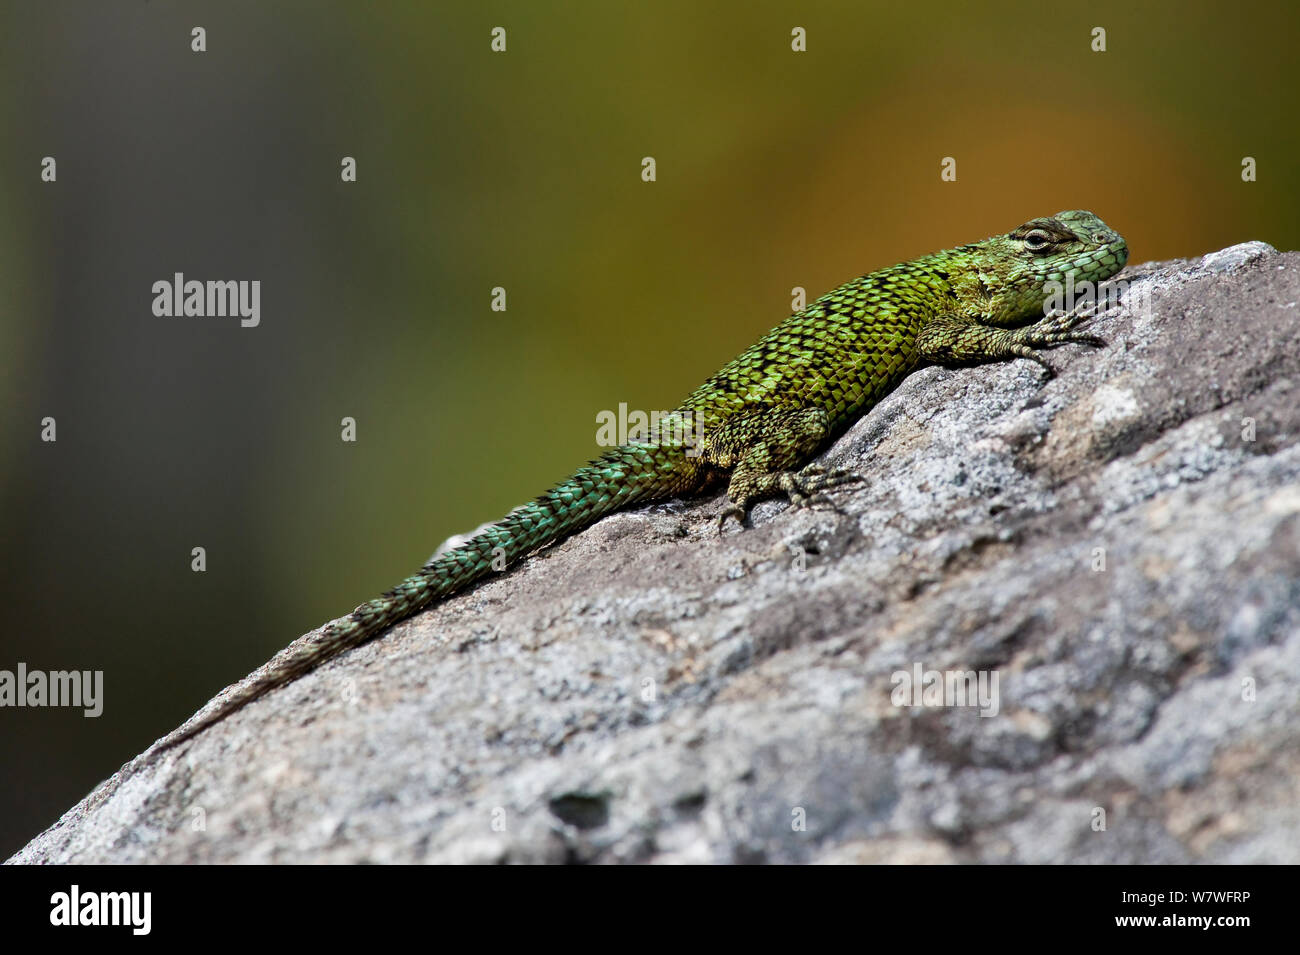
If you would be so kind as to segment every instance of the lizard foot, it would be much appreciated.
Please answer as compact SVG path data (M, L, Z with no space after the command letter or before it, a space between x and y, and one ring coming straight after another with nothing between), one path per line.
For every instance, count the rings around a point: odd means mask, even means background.
M722 532L729 517L735 517L738 523L743 526L747 516L748 508L742 504L730 503L720 513L716 521L718 532Z
M1079 309L1072 312L1047 317L1022 330L1019 343L1033 348L1052 347L1060 344L1073 343L1090 345L1094 347L1105 347L1107 343L1101 338L1076 329L1077 325L1096 315L1096 310Z
M718 515L717 524L720 533L729 517L735 517L743 526L752 505L762 499L785 495L795 509L816 504L835 505L825 492L831 488L864 480L861 475L847 469L829 469L819 464L810 464L798 472L786 471L738 475L734 477L728 492L732 502Z
M1075 329L1079 324L1093 315L1095 311L1081 310L1050 316L1026 327L1012 330L1007 334L1006 353L1033 361L1044 370L1044 382L1056 378L1056 372L1050 363L1036 353L1036 349L1048 349L1064 344L1081 344L1093 347L1106 347L1107 342L1099 337Z

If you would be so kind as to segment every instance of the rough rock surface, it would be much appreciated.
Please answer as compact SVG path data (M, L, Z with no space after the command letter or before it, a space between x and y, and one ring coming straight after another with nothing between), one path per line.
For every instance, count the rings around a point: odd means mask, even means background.
M859 469L866 483L833 492L837 510L760 505L748 530L714 531L720 498L617 515L509 573L422 615L256 704L153 765L129 764L15 856L14 862L654 861L659 862L1300 862L1300 390L1300 256L1253 242L1202 258L1129 268L1126 303L1094 320L1106 350L1067 346L1051 355L1060 376L1045 382L1032 362L918 372L836 444L827 460ZM892 673L922 668L992 671L1000 681L996 716L970 706L894 706Z

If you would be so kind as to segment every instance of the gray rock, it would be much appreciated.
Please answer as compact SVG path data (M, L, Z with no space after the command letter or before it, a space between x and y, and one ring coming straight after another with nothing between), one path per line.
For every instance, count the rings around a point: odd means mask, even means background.
M794 510L776 501L756 508L751 529L714 532L720 498L621 514L278 691L156 763L132 762L16 855L11 862L1127 862L1300 862L1300 692L1300 293L1300 256L1250 242L1204 258L1132 267L1124 300L1092 323L1111 346L1098 352L1070 346L1053 353L1059 377L1046 383L1031 362L918 372L828 451L827 461L859 469L866 483L834 492L835 509ZM997 674L997 715L969 706L894 706L892 673L922 668Z
M1269 244L1257 241L1253 241L1239 244L1206 256L1202 261L1202 266L1214 272L1221 272L1252 263L1261 257L1276 254L1276 250Z

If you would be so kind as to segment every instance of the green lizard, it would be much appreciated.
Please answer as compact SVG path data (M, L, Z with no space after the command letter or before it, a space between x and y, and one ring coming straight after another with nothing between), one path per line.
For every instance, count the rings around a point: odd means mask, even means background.
M922 364L964 364L1026 357L1053 371L1036 350L1070 342L1101 345L1100 340L1074 330L1082 312L1045 316L1046 282L1099 282L1120 271L1128 257L1126 241L1089 211L1068 211L1026 222L1011 232L876 271L844 284L780 324L694 391L651 436L615 447L543 495L430 562L387 593L358 607L351 615L290 646L208 715L199 715L158 746L159 751L179 744L273 689L294 680L342 652L373 639L398 622L527 555L587 527L613 511L658 500L698 494L727 482L728 504L719 517L719 527L731 516L743 522L756 500L784 495L797 507L856 476L808 462ZM674 424L672 439L661 438Z

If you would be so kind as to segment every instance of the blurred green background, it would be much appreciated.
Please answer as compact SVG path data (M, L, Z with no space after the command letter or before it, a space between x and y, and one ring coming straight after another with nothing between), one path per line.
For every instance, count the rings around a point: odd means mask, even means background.
M717 3L88 3L33 1L4 4L0 36L0 480L0 669L103 669L106 703L99 720L66 710L0 709L0 856L15 850L125 761L301 633L383 591L423 562L444 537L505 513L595 453L595 413L619 406L664 410L788 312L793 285L815 295L864 272L1069 208L1090 208L1129 238L1133 262L1194 255L1250 239L1299 247L1296 3ZM178 270L195 279L260 279L262 323L153 317L151 284ZM340 182L340 157L357 157L359 182ZM358 443L340 442L341 417L358 419ZM57 444L39 441L40 419L57 418ZM40 159L57 158L58 183L40 182ZM191 547L207 548L208 572L190 572ZM190 52L191 27L207 29L207 53ZM656 157L658 182L641 182L641 157ZM489 50L492 27L507 28L507 53ZM1258 182L1241 182L1242 156L1258 160ZM808 52L790 51L794 26L807 29ZM957 159L957 182L939 180L944 156ZM509 294L504 314L488 307L496 285ZM1107 53L1090 50L1095 26L1107 29Z

